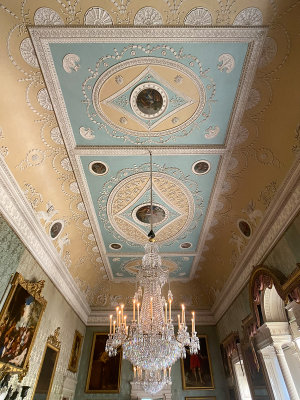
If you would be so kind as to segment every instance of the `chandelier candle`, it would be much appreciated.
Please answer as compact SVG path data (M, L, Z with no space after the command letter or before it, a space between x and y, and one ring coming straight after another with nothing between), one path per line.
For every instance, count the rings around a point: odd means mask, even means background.
M177 336L175 334L171 311L173 295L170 289L167 294L169 308L169 320L166 319L167 302L162 295L162 288L168 280L168 270L163 268L157 244L150 242L145 247L145 254L142 261L142 265L137 274L138 289L133 298L141 299L141 303L133 303L133 307L137 306L137 322L134 318L129 325L127 319L124 315L124 304L117 307L118 324L108 338L106 345L106 350L110 357L117 354L117 348L121 346L123 350L123 358L129 360L137 369L137 378L144 388L153 393L154 388L158 388L171 383L170 367L181 357L186 357L186 347L189 347L190 354L196 354L200 348L199 340L195 331L195 314L193 314L191 336L187 330L185 319L185 305L181 306L182 316L181 321L179 314ZM168 370L166 378L164 378L164 369Z
M153 230L153 204L152 155L150 151L150 198L151 202L149 242L145 246L145 254L142 260L142 266L138 269L137 276L138 289L133 298L133 319L129 327L126 323L126 315L124 318L124 303L116 308L117 318L117 328L114 320L113 335L111 331L112 316L110 316L110 332L105 349L109 356L116 356L118 347L123 349L123 358L129 360L134 367L134 381L139 383L145 391L154 394L158 392L166 385L171 385L171 366L180 358L186 358L186 347L189 347L190 354L197 354L200 348L199 340L195 331L195 316L193 312L191 336L189 333L185 322L185 307L182 303L182 321L178 314L178 331L176 336L172 319L172 308L173 294L169 288L166 298L162 296L162 288L168 280L169 269L163 267L157 244L155 244L155 234ZM135 305L137 305L137 322L135 318ZM169 303L169 319L166 311Z
M133 299L133 321L135 321L135 307L136 301L137 300Z

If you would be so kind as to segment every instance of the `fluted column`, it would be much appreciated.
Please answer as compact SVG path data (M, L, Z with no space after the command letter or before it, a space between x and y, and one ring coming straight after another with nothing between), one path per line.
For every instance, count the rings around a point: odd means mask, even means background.
M279 364L274 347L271 345L269 345L259 350L259 352L262 356L262 360L264 364L265 369L267 373L270 384L270 389L272 390L273 396L275 400L290 400L289 395L286 386Z
M268 375L271 385L270 384L275 399L286 399L299 400L291 374L282 349L282 345L287 344L292 342L292 338L290 334L289 325L287 321L285 322L268 322L264 324L259 328L255 338L257 346L261 353Z
M282 373L283 377L285 381L288 392L291 400L300 400L289 368L282 348L282 343L278 343L274 342L273 345L275 349L277 357Z

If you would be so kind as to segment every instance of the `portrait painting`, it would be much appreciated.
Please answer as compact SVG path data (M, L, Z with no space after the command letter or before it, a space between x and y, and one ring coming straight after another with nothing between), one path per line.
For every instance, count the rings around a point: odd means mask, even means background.
M94 334L90 357L89 367L85 391L88 393L118 393L120 388L120 380L121 370L122 354L120 350L118 350L117 356L111 357L105 352L105 346L108 335L104 333L94 333Z
M41 295L41 291L44 285L44 281L34 282L27 281L18 273L16 273L12 282L11 288L0 314L0 369L5 367L10 372L21 373L26 371L31 349L33 345L41 318L47 301Z
M214 389L214 385L209 352L207 339L206 335L198 335L200 345L200 349L197 354L190 355L189 350L190 349L186 349L186 358L181 360L182 382L184 390L197 389Z
M69 362L68 369L73 372L77 372L81 349L83 340L83 336L76 330L74 336L72 348L70 357Z
M50 396L51 390L52 385L57 363L58 360L59 350L53 346L47 344L44 352L43 359L41 364L39 373L32 400L42 400L40 399L48 400Z

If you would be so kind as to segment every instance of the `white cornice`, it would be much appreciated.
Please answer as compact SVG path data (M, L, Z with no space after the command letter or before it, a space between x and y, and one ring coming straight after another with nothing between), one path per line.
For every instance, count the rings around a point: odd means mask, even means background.
M90 308L86 300L76 285L73 279L60 258L50 239L46 234L39 222L34 212L4 160L0 155L0 211L28 249L50 279L84 323L87 323Z
M109 310L105 311L94 309L92 309L87 322L87 326L109 326L109 315L114 313L116 310ZM213 315L210 311L206 310L195 311L196 321L196 326L200 326L215 325L216 321ZM172 310L172 317L173 321L177 322L177 314L181 312L181 310ZM133 316L131 311L127 312L126 310L127 320L131 321Z
M203 153L210 154L220 154L221 158L212 193L210 197L208 209L197 246L197 255L194 259L189 279L192 279L198 266L201 255L214 213L225 177L227 168L239 129L240 123L252 84L264 41L267 31L266 27L257 26L253 27L204 27L180 28L168 27L140 28L132 27L128 28L68 27L30 27L29 30L51 99L61 132L63 136L73 170L81 192L107 275L112 280L113 276L108 259L105 255L105 247L97 218L80 160L81 155L98 155L103 154L115 156L125 154L142 155L146 149L137 150L136 146L130 146L125 149L120 146L115 148L107 146L76 147L74 136L66 108L50 49L50 43L100 43L113 42L129 43L134 38L136 42L151 38L151 42L159 42L166 39L170 42L191 42L195 43L208 42L248 42L248 50L228 128L227 137L225 146L207 146L205 150L198 146L173 146L167 147L151 146L154 150L154 154L199 154Z
M271 203L267 211L261 224L258 228L253 239L249 244L237 263L211 310L217 321L220 319L248 281L250 277L253 267L261 263L271 249L300 210L300 163L298 158L294 164Z

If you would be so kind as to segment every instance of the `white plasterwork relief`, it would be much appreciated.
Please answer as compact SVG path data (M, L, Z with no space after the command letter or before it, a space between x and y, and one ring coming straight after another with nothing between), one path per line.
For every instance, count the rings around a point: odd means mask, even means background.
M70 54L65 55L63 59L63 66L64 70L68 73L77 72L80 67L79 63L80 59L81 58L77 55L72 53L68 53Z
M221 55L220 55L218 59L219 63L218 66L218 68L222 73L225 69L226 73L231 73L235 66L235 61L233 56L231 54L225 53Z

